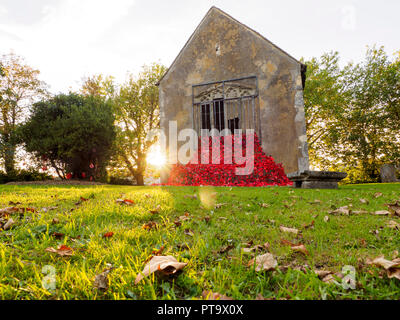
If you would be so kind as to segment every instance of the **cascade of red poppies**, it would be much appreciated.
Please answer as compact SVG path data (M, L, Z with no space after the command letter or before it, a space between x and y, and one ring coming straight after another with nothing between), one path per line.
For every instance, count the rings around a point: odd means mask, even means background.
M272 185L283 186L292 185L292 183L287 177L281 164L276 164L273 158L265 155L261 147L258 137L254 133L254 139L248 141L255 141L248 146L246 145L246 133L241 135L232 135L221 137L203 137L199 139L199 149L189 163L185 165L181 164L173 165L170 174L167 185L194 186L204 185L219 186L265 186ZM235 169L246 167L243 161L250 160L251 162L254 157L254 170L245 175L238 175ZM241 164L238 164L234 156L234 145L235 143L242 152L242 159ZM208 139L208 149L201 148L201 139ZM246 148L254 148L254 154L247 155ZM225 147L230 145L233 147L225 150ZM230 162L225 160L230 158Z

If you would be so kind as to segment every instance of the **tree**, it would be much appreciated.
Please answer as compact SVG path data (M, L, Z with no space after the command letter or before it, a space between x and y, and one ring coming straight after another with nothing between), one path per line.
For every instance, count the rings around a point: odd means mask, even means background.
M159 128L159 104L157 83L166 70L164 66L155 63L149 66L145 66L137 79L131 74L126 82L120 88L115 99L115 111L117 122L117 137L115 161L119 163L123 163L125 167L136 180L138 185L144 185L144 173L146 169L146 155L150 147L156 140L146 141L146 136L149 131L153 129Z
M48 162L62 179L67 178L67 173L71 173L74 178L83 178L90 176L98 178L104 175L106 166L110 158L114 141L116 136L114 123L115 119L111 104L98 97L86 96L71 93L67 95L59 95L47 100L34 104L32 114L19 130L21 140L27 151L32 153L44 162Z
M3 76L0 76L0 158L3 162L7 174L11 174L15 169L15 158L17 146L17 141L15 133L18 126L28 114L32 102L46 96L46 87L44 83L38 79L39 71L32 68L25 64L22 58L11 53L7 55L2 55L1 60L2 70Z
M324 169L345 170L349 172L353 181L379 181L379 167L384 163L400 163L400 63L398 58L393 61L388 57L383 48L372 47L367 49L365 59L362 63L356 64L350 63L341 69L338 63L338 53L333 53L323 56L320 60L314 59L306 63L309 67L304 95L307 120L307 131L310 147L310 157L311 163Z

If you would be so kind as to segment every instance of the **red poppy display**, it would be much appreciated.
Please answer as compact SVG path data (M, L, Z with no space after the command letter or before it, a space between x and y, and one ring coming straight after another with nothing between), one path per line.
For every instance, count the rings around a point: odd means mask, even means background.
M268 185L283 186L292 185L292 182L286 177L282 164L276 164L271 156L266 156L261 147L260 142L256 134L254 134L254 138L247 141L254 141L250 146L246 146L246 134L241 135L231 135L223 137L204 137L199 139L208 139L208 150L201 149L201 140L199 140L199 149L191 161L187 165L179 164L173 165L167 185L188 186L198 186L202 185L221 186L270 186ZM233 147L235 142L242 151L242 157L247 160L251 160L246 158L246 147L254 147L254 156L250 152L250 157L254 157L254 169L249 175L236 175L236 169L245 167L245 164L237 164L232 154ZM232 147L225 152L224 147L226 141L228 146L231 142ZM231 159L231 165L223 159ZM203 160L208 158L208 164L204 164ZM217 158L219 153L220 159ZM232 139L227 141L224 139Z

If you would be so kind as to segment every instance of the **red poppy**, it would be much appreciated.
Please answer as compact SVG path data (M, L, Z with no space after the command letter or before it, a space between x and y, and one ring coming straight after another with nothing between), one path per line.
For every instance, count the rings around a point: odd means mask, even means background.
M66 176L66 180L67 178L68 180L72 178L72 174L70 173L69 172Z
M187 165L177 164L173 166L167 185L185 185L198 186L202 185L225 186L257 186L278 185L282 186L291 185L292 183L286 176L283 168L281 164L276 164L273 158L266 156L262 149L257 136L254 136L254 142L250 139L250 145L246 146L246 134L243 134L241 137L232 135L218 138L204 137L199 139L209 139L208 144L208 149L201 149L202 142L199 140L199 149L197 153L191 161ZM242 148L242 156L246 156L246 147L254 148L254 171L248 175L236 175L236 169L244 166L236 163L231 150L228 149L225 156L225 142L232 145L237 144ZM202 159L208 159L208 164L201 164ZM211 139L216 139L213 144Z

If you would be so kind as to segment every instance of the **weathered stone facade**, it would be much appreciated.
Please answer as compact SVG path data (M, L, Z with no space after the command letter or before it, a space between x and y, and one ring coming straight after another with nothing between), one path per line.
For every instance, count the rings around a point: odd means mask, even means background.
M260 136L264 152L274 157L276 162L282 163L286 173L309 170L303 95L305 66L256 32L237 21L218 8L212 7L203 19L175 60L159 84L161 128L168 133L168 121L176 119L179 130L193 127L193 86L204 83L223 81L245 77L255 76L257 83L256 111L259 127L257 132Z

